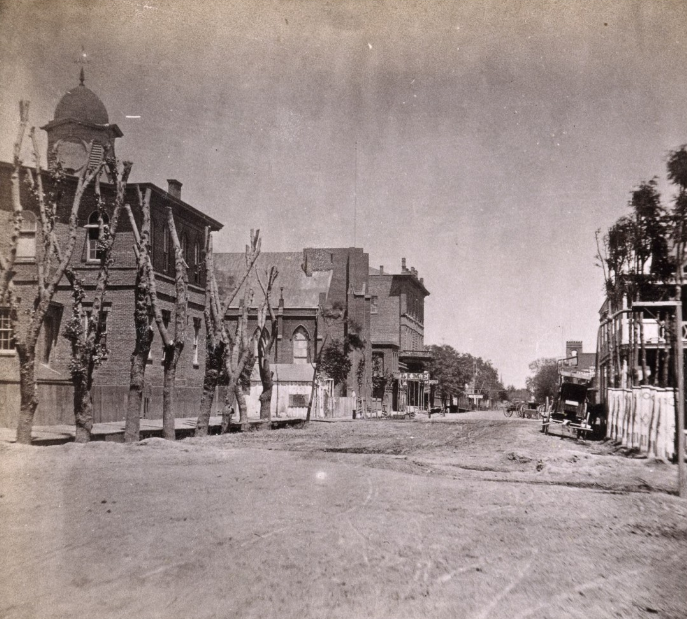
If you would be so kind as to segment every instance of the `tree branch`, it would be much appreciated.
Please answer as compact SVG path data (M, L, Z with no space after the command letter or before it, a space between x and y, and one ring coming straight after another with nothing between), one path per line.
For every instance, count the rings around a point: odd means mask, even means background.
M241 288L247 279L260 254L261 243L261 239L259 238L260 230L250 230L250 238L251 236L250 246L247 245L245 251L246 269L241 281L231 294L228 292L224 303L220 304L221 314L223 317L227 310L235 298Z

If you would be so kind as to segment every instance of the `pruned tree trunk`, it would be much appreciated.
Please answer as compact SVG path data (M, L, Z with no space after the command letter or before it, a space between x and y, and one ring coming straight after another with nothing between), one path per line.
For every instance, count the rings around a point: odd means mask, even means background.
M154 334L151 322L151 281L154 285L152 266L149 258L150 250L150 200L151 190L147 189L144 199L139 190L138 195L143 217L140 235L137 229L131 208L126 205L136 240L135 250L136 266L134 321L136 336L134 350L131 355L130 380L125 422L125 442L130 443L140 441L140 419L143 402L145 383L145 372Z
M278 276L278 270L273 265L267 274L266 286L262 284L259 274L257 278L263 293L263 303L258 314L259 337L257 343L258 368L262 386L262 392L259 398L260 404L260 420L271 420L271 404L273 385L273 376L270 366L270 357L273 346L278 336L278 322L272 306L270 297L273 286ZM268 312L270 317L270 329L266 329L266 319Z
M87 380L81 379L73 382L74 388L75 430L75 442L80 443L85 443L91 441L91 433L93 425L93 407L91 389L93 383L89 384Z
M247 408L246 397L245 399L244 389L240 383L240 381L237 381L234 386L234 393L237 405L239 412L239 419L240 423L245 423L248 421Z
M259 363L259 370L262 386L262 392L259 397L260 407L260 418L263 420L271 420L271 407L273 384L273 375L270 366L269 359L265 359Z
M207 436L209 424L216 390L223 369L224 345L214 345L208 344L206 348L206 354L205 371L203 383L203 388L199 410L199 414L195 432L195 436Z
M131 356L130 380L125 421L125 442L130 443L140 441L140 417L143 404L146 365L153 337L153 331L146 318L145 325L136 324L137 339L134 351Z
M18 444L31 444L33 421L38 404L37 389L37 384L35 378L35 342L17 344L16 348L19 361L20 373L20 408L16 439Z
M165 358L163 364L163 438L170 440L176 440L175 421L175 390L176 368L179 357L176 347L171 350L173 351L165 350Z

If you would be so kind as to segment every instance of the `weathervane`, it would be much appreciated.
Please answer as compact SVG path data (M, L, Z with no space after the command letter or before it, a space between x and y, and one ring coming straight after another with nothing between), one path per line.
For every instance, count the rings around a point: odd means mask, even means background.
M84 85L85 78L84 71L84 65L91 63L86 53L83 44L81 47L81 52L78 60L74 60L75 64L80 64L81 66L79 79L81 85Z

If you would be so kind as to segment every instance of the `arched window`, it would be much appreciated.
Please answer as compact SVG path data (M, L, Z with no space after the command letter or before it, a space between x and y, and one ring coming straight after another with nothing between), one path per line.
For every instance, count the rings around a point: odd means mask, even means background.
M298 364L304 364L309 362L309 338L307 333L303 327L298 327L294 332L292 340L293 348L293 363Z
M17 262L34 262L36 255L36 240L37 222L35 214L30 211L22 211L22 220L19 238L18 237L16 258Z
M87 261L96 261L101 259L102 252L98 250L98 244L101 238L101 232L105 230L109 225L109 218L106 213L102 213L95 211L89 216L88 223L86 226L88 235L87 244Z

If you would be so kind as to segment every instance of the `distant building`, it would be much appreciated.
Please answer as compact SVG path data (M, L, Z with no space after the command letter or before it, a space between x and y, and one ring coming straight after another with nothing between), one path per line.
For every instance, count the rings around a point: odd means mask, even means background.
M390 375L394 378L392 389L386 396L380 392L374 395L391 400L386 404L394 410L403 410L406 406L427 407L430 395L428 369L427 365L431 358L431 352L424 346L424 300L429 294L415 268L407 268L403 257L400 274L385 272L383 265L378 269L370 268L370 323L373 360L373 365L378 373Z
M362 343L361 350L351 349L352 367L346 384L340 386L340 395L356 396L362 406L371 393L371 355L368 281L369 257L361 248L307 248L300 252L262 252L258 259L255 269L265 283L269 267L275 266L279 272L271 299L278 324L278 340L273 348L271 362L276 364L273 369L275 382L301 388L293 378L309 376L308 381L312 380L312 366L323 347L335 341L342 342L354 333ZM216 279L222 296L234 289L245 268L244 255L237 253L217 253L214 258ZM249 328L251 332L257 328L257 313L262 300L262 293L256 274L252 272L245 285L254 291L254 298L249 310ZM241 290L227 311L226 317L234 326L238 320L243 294ZM283 412L285 405L280 395L273 403L274 412ZM295 397L290 408L298 408L299 397ZM308 371L290 366L308 364Z
M578 370L595 372L597 357L596 353L583 352L583 341L566 341L566 349L564 359L567 365L575 366Z

